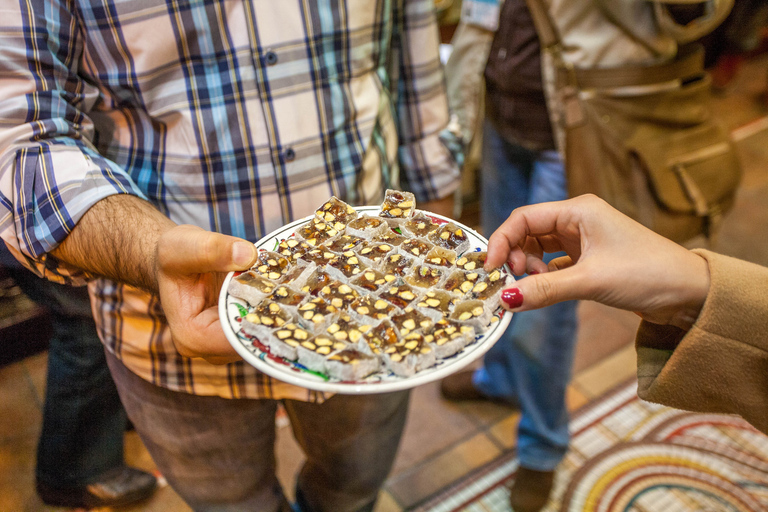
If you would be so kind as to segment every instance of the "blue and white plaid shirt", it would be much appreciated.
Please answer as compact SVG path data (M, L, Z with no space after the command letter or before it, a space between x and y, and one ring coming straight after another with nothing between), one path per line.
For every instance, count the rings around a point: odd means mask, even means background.
M0 0L0 234L13 253L42 275L62 279L70 273L45 256L65 238L88 208L106 196L121 193L143 196L174 221L253 240L295 218L306 216L333 194L353 204L379 203L386 187L397 187L401 177L421 202L444 197L458 186L458 167L438 136L449 120L432 0ZM133 372L155 384L182 392L229 397L321 399L317 394L269 379L242 362L219 367L177 355L156 296L103 279L90 283L95 319L106 346Z

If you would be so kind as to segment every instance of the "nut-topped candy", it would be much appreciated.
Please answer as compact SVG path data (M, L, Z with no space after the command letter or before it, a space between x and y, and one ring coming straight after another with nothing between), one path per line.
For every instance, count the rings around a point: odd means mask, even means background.
M373 292L377 292L388 282L385 275L377 270L373 269L366 269L363 273L351 281L352 284L360 288ZM392 280L395 279L393 275Z
M275 302L288 306L298 306L307 296L305 293L297 291L286 285L278 285L269 297L269 298Z
M383 242L368 241L360 245L357 249L358 254L363 257L374 262L378 262L380 261L394 250L394 246Z
M324 245L320 245L313 248L306 252L301 258L306 261L315 263L318 266L322 266L327 264L334 259L337 255Z
M333 196L319 208L315 212L316 219L334 227L338 231L343 230L345 225L357 218L357 212L353 207Z
M422 330L427 331L431 329L433 325L433 320L422 314L412 306L407 306L402 313L395 315L391 318L391 321L401 335L404 336L415 330Z
M309 277L304 285L301 289L302 292L309 293L310 295L317 296L321 289L322 289L333 281L330 275L325 271L319 268L317 268Z
M435 266L447 268L454 268L456 261L456 255L455 251L439 247L435 247L428 252L425 258L425 263Z
M386 230L377 235L373 237L372 241L377 242L381 242L386 243L393 246L400 246L407 238L391 230Z
M373 327L369 324L365 323L359 323L355 321L347 313L341 313L334 323L331 324L325 331L336 339L352 343L358 343L364 334L368 332Z
M488 253L484 251L476 251L474 252L468 252L464 254L456 261L456 265L459 269L471 272L482 270Z
M254 305L258 304L264 297L273 291L276 286L274 282L262 277L257 273L253 271L247 271L233 278L230 282L228 289L228 293L232 296L246 300L249 304Z
M299 315L304 321L308 323L310 322L315 325L320 325L327 321L331 317L339 311L337 308L329 303L321 297L316 297L298 307L298 311Z
M379 370L381 365L380 359L373 355L367 354L356 348L349 347L334 353L326 359L326 373L331 377L343 381L358 381Z
M409 273L414 264L414 260L399 253L389 255L381 261L379 269L387 276L389 275L393 276L402 277Z
M359 275L368 267L363 263L358 255L350 249L332 259L328 264L332 267L338 269L345 277L350 278Z
M476 283L471 290L471 297L481 300L487 300L495 297L501 293L502 289L506 287L508 275L502 273L500 269L495 269Z
M486 310L484 301L478 300L466 300L455 305L453 312L448 316L452 320L456 320L462 322L468 322L472 325L482 326L484 329L488 325L491 314Z
M448 315L454 299L449 293L437 290L431 290L426 292L417 305L426 314L430 314L438 318Z
M270 329L278 328L292 321L292 315L277 303L269 300L265 300L255 307L253 311L248 313L243 319L243 327L244 331L250 334L255 334L253 326L263 326Z
M425 336L425 340L433 345L437 357L442 358L449 357L457 353L474 340L475 334L475 329L471 326L465 324L461 324L447 319L440 319L434 326L430 333Z
M428 240L436 245L444 248L453 250L460 253L467 249L469 245L469 240L467 235L463 229L453 223L447 223L429 235Z
M307 223L296 232L306 243L312 246L316 246L325 242L339 234L339 232L346 227L342 224L338 226L331 225L317 219L314 219Z
M439 228L439 224L436 223L429 217L422 212L418 212L416 215L403 224L403 228L409 232L413 237L424 237Z
M380 293L380 297L385 300L402 309L408 306L417 298L418 294L412 287L406 284L394 285L387 287Z
M480 274L477 272L464 272L460 270L457 270L449 275L443 286L444 289L458 296L462 296L470 292L480 278Z
M396 344L399 340L398 333L394 325L388 321L383 321L373 328L363 336L366 342L371 351L375 354L381 354L388 346Z
M298 356L297 349L301 342L308 340L311 336L309 332L294 323L289 323L273 331L266 341L272 353L277 356L287 358L292 360L296 360Z
M349 309L359 315L369 317L375 320L381 320L387 318L395 311L395 307L391 303L379 298L374 297L370 295L366 295L357 299L350 305Z
M277 252L291 261L294 262L302 257L307 252L313 248L304 241L293 238L289 238L287 239L281 240L276 249Z
M340 310L348 308L360 295L348 284L338 281L332 281L319 290L318 296L325 298L328 301L335 307Z
M355 248L366 241L364 239L354 235L348 234L343 234L338 237L328 244L327 245L328 249L337 253L341 253L355 249Z
M382 354L386 364L393 373L403 376L409 376L422 369L430 367L435 363L436 359L435 353L432 347L425 340L423 335L417 332L412 332L405 336L400 338L397 343L385 347Z
M415 238L411 238L403 241L399 247L401 251L419 258L424 258L429 251L434 247L434 245L424 240Z
M326 334L321 334L301 342L297 348L298 359L299 363L312 370L320 372L326 371L326 360L328 356L338 351L343 350L349 347L348 343L337 340Z
M413 272L408 275L404 278L406 282L413 286L421 288L432 288L438 285L443 278L445 271L437 267L433 267L426 265L419 265L414 268Z
M415 205L415 196L411 193L393 190L387 190L381 208L379 216L386 219L403 220L413 216Z
M367 215L363 215L348 223L348 227L360 231L367 231L374 232L380 229L381 227L386 225L386 222L382 219L378 217L374 217Z
M263 277L273 281L277 281L281 279L290 266L289 260L277 253L270 251L260 251L258 255L257 260L251 270L256 272Z

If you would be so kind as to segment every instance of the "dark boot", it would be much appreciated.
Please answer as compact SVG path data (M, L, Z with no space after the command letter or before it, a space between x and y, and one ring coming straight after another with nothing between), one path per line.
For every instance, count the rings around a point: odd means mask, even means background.
M157 480L152 474L127 466L122 466L108 471L101 475L95 482L79 487L54 487L39 481L37 483L37 491L43 502L48 505L53 506L80 508L116 507L130 504L146 499L154 493L157 485Z
M444 398L454 401L479 400L491 400L491 398L478 390L472 383L472 377L475 370L465 370L451 375L442 380L440 386L441 393Z
M510 497L510 504L514 512L538 512L547 504L554 480L554 471L538 471L522 467L518 468L516 478L511 488Z

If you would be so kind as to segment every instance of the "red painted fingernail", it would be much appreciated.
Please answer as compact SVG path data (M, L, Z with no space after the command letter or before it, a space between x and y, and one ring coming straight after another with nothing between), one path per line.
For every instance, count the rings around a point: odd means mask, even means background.
M534 270L530 270L532 271L528 272L529 275L535 275L539 274L539 271Z
M520 307L523 303L523 296L521 292L518 288L512 288L503 291L501 295L501 300L506 304L508 308L512 309Z

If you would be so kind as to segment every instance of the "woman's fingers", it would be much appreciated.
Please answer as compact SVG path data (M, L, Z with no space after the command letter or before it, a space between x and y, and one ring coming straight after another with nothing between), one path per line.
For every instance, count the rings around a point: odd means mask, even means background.
M509 310L517 312L537 309L564 301L584 298L585 289L580 271L575 267L556 272L548 272L535 275L530 275L515 282L514 287L503 291L501 298L502 305Z

